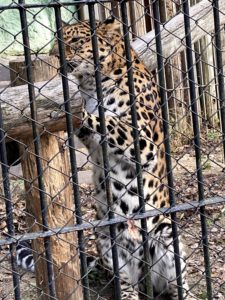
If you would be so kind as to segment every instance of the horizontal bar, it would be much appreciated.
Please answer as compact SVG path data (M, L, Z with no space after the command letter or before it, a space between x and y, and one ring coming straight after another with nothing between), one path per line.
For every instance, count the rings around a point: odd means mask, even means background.
M63 228L54 228L50 230L42 232L37 232L29 233L21 235L16 235L12 237L5 239L0 239L0 246L13 244L19 241L36 240L34 239L47 237L55 235L68 233L76 231L91 229L98 227L103 227L111 225L125 222L130 219L137 220L160 215L191 210L193 209L197 209L204 206L214 205L216 204L225 203L225 196L223 197L213 197L200 201L192 201L186 204L182 204L172 207L168 208L154 209L147 211L144 213L132 215L128 218L120 216L109 220L98 220L91 223L83 223L79 225L72 226L68 226Z
M102 1L94 0L75 0L77 1L69 2L60 2L62 3L56 2L51 2L43 4L39 3L41 4L33 3L29 4L7 5L2 5L0 6L0 10L17 9L18 9L25 8L23 9L32 8L42 8L47 7L45 8L54 7L58 7L71 6L75 6L81 4L93 4L101 2L102 3L109 3L112 1L110 0L100 0Z

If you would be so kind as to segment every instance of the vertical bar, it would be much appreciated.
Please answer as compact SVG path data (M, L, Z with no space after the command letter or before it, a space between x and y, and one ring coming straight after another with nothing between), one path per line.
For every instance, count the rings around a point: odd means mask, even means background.
M92 41L93 55L94 59L95 71L96 87L98 103L99 103L98 107L100 122L100 126L101 140L102 150L103 162L105 181L106 193L107 203L109 210L108 217L110 219L114 218L114 213L111 209L113 205L113 201L112 197L110 175L109 168L110 168L108 156L106 134L105 118L103 96L101 84L101 73L99 69L99 65L100 65L99 61L98 44L96 32L95 11L94 4L89 4L88 6L90 22ZM121 298L120 276L119 271L119 264L117 248L116 241L116 225L110 225L110 234L112 250L113 266L114 275L115 293L115 299L120 300Z
M117 0L112 0L111 2L111 6L112 14L114 17L119 18L119 15L118 2Z
M156 42L157 57L158 71L159 81L161 101L162 112L163 124L164 138L165 152L167 172L167 176L169 192L170 206L172 207L176 205L174 193L173 175L172 170L173 170L171 156L170 141L169 136L170 138L169 125L169 115L168 104L166 94L166 88L164 72L164 66L162 52L162 45L160 24L159 1L154 1L152 5L153 9L154 22ZM183 300L182 275L180 260L179 242L178 238L177 221L176 213L171 213L172 227L173 240L174 252L175 264L177 285L178 295L178 300Z
M135 95L133 75L132 62L131 53L130 49L131 49L129 37L129 32L127 10L127 6L125 1L120 1L121 10L121 14L123 25L123 29L125 49L128 79L129 97L130 101L132 122L133 132L133 136L135 159L136 163L137 183L139 199L139 204L141 208L140 212L143 213L145 212L145 203L143 187L142 170L141 160L140 153L139 134L137 118L137 114L135 102ZM149 248L148 241L148 236L147 219L141 219L142 237L143 241L144 259L145 262L144 267L144 272L146 275L145 281L146 285L146 295L149 296L153 299L153 289L151 279L151 273L150 266L152 265L151 261Z
M85 19L84 6L85 5L79 4L77 6L77 12L78 18L81 22L82 21Z
M100 21L104 21L106 18L106 9L104 5L105 4L100 3L98 4L99 8L99 15Z
M222 51L220 28L220 22L219 5L219 1L217 0L213 0L212 6L213 4L214 24L215 43L216 61L216 66L218 81L219 100L220 102L221 120L222 134L222 138L224 154L224 161L225 159L225 100L224 79L223 69L222 54L223 49Z
M188 74L190 93L191 105L193 125L194 137L194 141L196 161L197 174L198 184L198 191L199 201L204 200L204 193L203 178L201 162L201 146L199 125L197 107L196 98L195 81L193 65L191 32L190 27L189 5L187 0L182 0L182 4L184 17L185 35L186 43L186 50L187 60ZM211 279L210 259L209 255L208 242L208 233L205 215L205 207L201 206L200 209L200 213L202 236L203 246L205 269L207 292L208 300L212 300L213 298L212 294Z
M44 182L43 175L43 171L41 163L40 155L41 151L40 146L40 137L38 131L36 127L37 113L35 99L35 95L33 82L32 65L29 38L27 20L25 8L23 8L22 4L24 4L24 0L19 0L19 4L21 4L19 8L20 17L22 32L23 42L24 48L25 60L27 71L28 91L29 95L30 105L32 124L32 131L33 135L35 152L35 156L37 168L38 181L40 200L42 219L43 227L44 231L48 229L48 222L46 212L46 198ZM50 295L54 300L56 297L55 282L51 251L50 238L44 238L44 244L45 252L47 263L48 285Z
M10 188L9 172L9 168L7 159L7 155L5 141L5 135L3 129L3 121L1 105L0 103L0 157L2 172L3 184L5 200L5 204L6 210L8 235L11 237L15 235L15 231L13 221L13 209L11 193ZM11 263L12 269L13 283L15 300L20 300L20 276L16 271L16 258L14 254L15 252L15 245L11 244L10 245Z
M130 1L129 4L130 21L132 32L132 38L136 38L137 34L137 26L135 22L135 5L134 1Z
M79 188L77 166L75 148L74 133L70 100L68 80L67 77L67 64L65 56L65 49L63 40L62 23L60 7L58 6L54 8L55 12L56 23L58 43L60 60L60 71L62 75L63 94L66 116L66 121L69 147L72 178L74 197L75 208L76 220L77 224L82 224L82 218L80 197ZM83 295L85 300L90 300L89 289L88 272L87 265L87 261L85 252L84 237L83 231L78 231L78 240L80 255L82 284L83 288Z
M150 9L150 5L149 0L144 0L145 15L146 31L147 32L151 31L152 29L151 18L150 13L151 15Z

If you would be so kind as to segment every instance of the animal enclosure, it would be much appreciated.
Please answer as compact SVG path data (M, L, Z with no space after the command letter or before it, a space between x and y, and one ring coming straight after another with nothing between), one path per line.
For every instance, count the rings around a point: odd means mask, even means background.
M15 42L24 46L24 55L19 58L5 57L0 62L2 67L10 76L10 81L2 80L0 87L0 144L1 172L0 229L0 298L5 300L16 299L85 299L125 299L133 294L137 297L128 299L225 299L225 165L225 99L224 86L225 42L224 35L225 13L225 2L217 0L163 0L109 1L105 0L51 1L47 2L18 0L0 6L0 15L10 11L17 11L21 26L17 33L7 32L11 38L0 55ZM34 51L30 39L33 24L40 23L39 15L45 10L53 12L55 29L50 28L44 23L40 24L52 37L44 42L51 45L51 53L43 55L44 47ZM171 279L157 271L154 251L161 243L165 251L159 259L171 257L175 277ZM127 267L132 275L140 271L141 275L135 283L129 281L124 291L124 273ZM21 245L28 253L22 266L18 266L18 250ZM62 8L71 13L71 19L66 25L62 19ZM168 233L171 243L160 240L168 226L172 231ZM167 290L171 283L175 288L177 296L172 297ZM159 292L156 287L163 278L167 284ZM112 56L111 74L105 72L105 68ZM92 53L93 62L86 58L87 53ZM35 276L30 272L32 260ZM8 30L5 25L0 32ZM144 78L150 80L143 85ZM118 68L118 61L124 67ZM71 28L69 24L79 24ZM116 43L112 44L116 35Z

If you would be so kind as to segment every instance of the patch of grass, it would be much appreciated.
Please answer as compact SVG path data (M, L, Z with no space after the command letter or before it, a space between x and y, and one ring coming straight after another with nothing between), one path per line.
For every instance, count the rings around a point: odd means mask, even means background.
M208 160L208 162L204 163L202 167L204 169L202 170L207 170L211 169L211 164Z
M222 211L217 214L215 218L215 219L219 220L220 226L225 227L225 211L223 208ZM225 288L225 282L224 284L224 290Z
M214 140L218 139L219 135L220 134L216 131L208 131L207 135L207 139L210 141L214 141Z
M212 226L214 223L212 219L206 219L206 222L207 226Z
M199 294L199 299L207 299L207 293L208 292L205 291L201 292L201 294Z

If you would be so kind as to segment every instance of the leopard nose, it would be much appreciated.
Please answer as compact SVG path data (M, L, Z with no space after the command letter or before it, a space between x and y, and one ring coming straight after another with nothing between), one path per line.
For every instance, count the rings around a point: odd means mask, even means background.
M71 65L69 64L67 64L67 72L70 73L74 70L73 69Z
M73 61L69 61L68 63L73 69L78 67L79 66L79 62Z
M67 61L67 70L68 72L72 72L74 69L78 67L78 63L77 63L73 61Z

